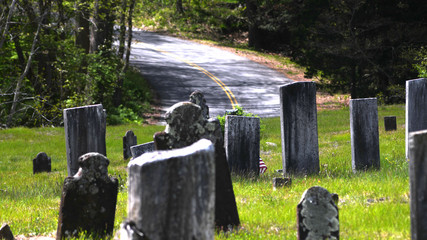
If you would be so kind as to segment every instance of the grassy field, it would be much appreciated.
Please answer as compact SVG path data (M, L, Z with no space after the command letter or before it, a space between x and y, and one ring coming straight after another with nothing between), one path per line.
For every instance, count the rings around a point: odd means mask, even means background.
M265 129L261 136L261 156L268 166L267 173L255 180L233 175L233 184L242 225L238 232L216 234L216 239L296 239L296 207L304 191L308 188L316 185L324 187L330 191L339 195L340 235L342 239L409 239L410 223L408 170L405 156L404 105L379 107L381 170L353 174L351 170L351 155L349 125L349 108L337 110L320 111L318 115L319 131L320 175L304 177L292 177L292 186L273 190L272 185L272 178L279 175L274 171L281 168L280 122L278 118L264 119ZM66 162L64 132L63 128L15 128L0 131L0 223L9 223L14 235L35 236L53 236L56 229L60 197L63 180L66 176ZM133 130L138 137L138 143L149 142L156 131L161 131L164 127L158 126L121 125L107 127L107 156L110 160L109 173L120 179L120 188L115 222L116 230L126 216L127 193L126 184L127 175L125 169L127 162L122 159L122 137L127 130ZM32 159L41 151L46 152L52 159L52 172L32 175ZM397 115L398 130L393 132L384 132L383 116Z

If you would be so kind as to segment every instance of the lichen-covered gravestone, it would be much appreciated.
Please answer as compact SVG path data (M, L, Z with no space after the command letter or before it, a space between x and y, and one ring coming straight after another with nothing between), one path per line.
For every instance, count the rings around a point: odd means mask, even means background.
M298 238L299 240L308 239L339 239L339 221L338 208L334 202L333 195L323 188L318 186L314 186L305 191L300 202L297 207L297 218Z
M224 141L219 121L215 119L206 120L202 113L201 107L190 102L182 102L174 105L166 112L165 119L167 124L164 132L159 132L154 135L154 139L156 150L166 150L186 147L204 138L209 140L214 144L215 148L216 187L215 214L215 224L218 229L227 230L240 224L231 178L228 165L226 158L224 146Z
M118 180L108 176L108 169L109 161L104 155L97 153L87 153L79 158L79 163L80 167L78 172L75 176L66 178L63 187L59 212L57 235L57 240L69 237L76 237L83 232L97 237L101 237L112 234L113 230L118 189Z
M133 160L134 159L140 156L145 153L154 151L155 149L153 140L152 142L150 142L138 145L133 146L130 148L132 156Z
M66 145L67 163L68 176L73 176L79 169L78 159L80 156L89 152L97 152L106 156L106 118L102 104L92 105L88 106L64 109L64 125Z
M189 239L210 240L214 238L215 188L215 154L213 145L209 140L203 139L188 147L165 151L156 151L145 154L131 161L128 166L129 177L128 182L128 219L122 226L120 233L120 240L129 239L135 240L144 239Z
M47 156L48 155L44 152L41 152L37 154L36 158L33 159L33 174L43 172L51 172L51 158Z
M419 79L410 80L406 81L406 119L405 123L406 125L405 129L406 143L406 157L409 158L409 134L412 132L427 129L427 78L423 78Z
M137 137L135 136L133 131L129 130L129 132L128 130L123 138L123 155L124 159L127 159L131 157L132 156L131 151L131 147L137 144Z

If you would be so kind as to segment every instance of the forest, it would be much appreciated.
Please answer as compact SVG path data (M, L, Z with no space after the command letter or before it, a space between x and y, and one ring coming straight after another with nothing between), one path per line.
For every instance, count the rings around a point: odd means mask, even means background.
M208 39L222 44L278 54L291 60L305 69L306 76L315 78L322 90L332 93L349 93L352 98L377 96L381 103L386 104L403 102L405 94L405 80L427 76L427 26L427 1L391 0L217 0L97 0L93 1L41 0L0 0L0 127L27 126L57 126L62 124L62 109L101 102L107 110L109 124L139 120L144 111L149 111L150 91L145 87L133 87L139 76L129 65L133 27L163 32L189 38Z

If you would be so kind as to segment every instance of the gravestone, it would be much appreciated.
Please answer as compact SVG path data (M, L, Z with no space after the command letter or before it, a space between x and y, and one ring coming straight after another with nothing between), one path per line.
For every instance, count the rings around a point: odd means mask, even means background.
M224 133L225 149L228 163L231 171L236 173L249 174L252 176L259 176L260 154L260 119L257 117L251 117L235 116L227 115L225 122L225 129Z
M33 159L33 174L43 172L51 172L51 158L47 156L48 155L44 152L41 152L37 154L36 158Z
M377 98L367 98L363 99L350 99L350 122L351 142L352 164L353 172L361 171L373 168L378 170L380 166L379 137L378 126L378 121Z
M120 239L206 239L214 239L215 191L215 152L213 144L208 140L202 139L188 147L165 151L156 151L145 154L129 162L128 167L129 178L128 183L128 219L122 226Z
M411 236L411 239L416 240L427 239L427 187L426 183L427 169L427 130L422 130L424 131L411 132L409 138L409 165L410 199Z
M215 193L216 197L215 202L215 224L218 229L227 230L240 224L231 178L228 165L226 158L224 146L224 141L220 124L218 119L213 118L206 120L202 114L201 107L190 102L182 102L174 105L166 112L165 119L167 124L164 132L159 132L154 135L154 141L156 150L166 150L186 147L204 138L209 140L215 145L215 152L216 184Z
M339 217L338 208L335 203L332 194L322 187L314 186L305 191L300 202L297 207L297 220L298 238L299 240L310 239L339 239Z
M79 168L78 159L80 156L89 152L97 152L106 155L106 119L102 104L88 106L64 109L64 125L66 145L67 163L68 176L72 176L77 173Z
M13 240L15 239L11 230L9 226L10 225L5 224L4 223L0 229L0 239L9 240Z
M418 79L410 80L406 81L406 119L405 123L406 149L406 157L409 158L409 133L422 130L427 129L427 78Z
M143 144L137 145L130 147L131 153L132 154L132 158L134 159L140 156L145 153L155 151L154 142L148 142Z
M277 178L273 178L273 189L280 188L278 187L290 186L292 181L291 182L291 178L283 178L275 177Z
M132 156L130 148L135 145L137 145L137 138L134 134L133 131L129 130L129 132L128 130L123 138L123 155L124 159L127 159L131 157Z
M314 82L294 82L280 87L280 92L281 110L280 114L281 122L282 150L282 161L284 174L294 173L299 175L304 174L316 174L320 171L319 160L318 140L317 119L316 96L316 86Z
M92 152L81 156L79 160L80 169L73 177L67 177L64 182L61 199L58 222L57 234L56 239L62 239L70 237L75 237L84 232L100 237L112 234L114 226L114 221L118 190L118 179L108 177L108 170L109 160L102 154Z
M199 106L200 106L202 113L203 118L208 119L209 119L209 108L206 103L203 93L197 90L190 95L189 102L193 103Z
M385 115L384 120L385 131L393 131L397 130L396 116L386 116Z

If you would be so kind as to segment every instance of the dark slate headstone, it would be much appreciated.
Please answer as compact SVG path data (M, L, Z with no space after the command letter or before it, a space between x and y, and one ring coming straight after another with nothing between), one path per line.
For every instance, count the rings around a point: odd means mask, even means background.
M396 116L386 116L385 115L384 120L385 131L395 131L397 129Z
M332 194L322 187L314 186L305 191L300 202L297 207L297 220L298 238L299 240L310 239L339 239L339 217L338 208L335 203Z
M411 80L406 81L406 119L405 123L406 147L406 157L409 158L409 144L408 140L410 132L418 131L427 129L427 78Z
M134 159L140 156L145 153L154 151L155 150L154 141L152 142L150 142L138 145L132 146L130 149L132 154L132 158Z
M354 99L350 100L350 122L351 142L352 164L353 172L361 171L373 168L378 170L380 166L379 137L378 126L378 121L377 98L366 98L364 99Z
M134 134L133 131L129 130L129 132L128 130L123 138L123 155L124 159L127 159L131 157L132 156L130 147L137 145L137 138Z
M204 239L209 240L214 238L215 194L215 153L213 144L209 140L203 139L188 147L165 151L156 151L144 154L128 163L129 178L128 183L128 217L126 223L122 224L122 228L120 232L120 239Z
M33 159L33 174L43 172L51 172L51 158L47 156L48 155L44 152L41 152L37 154L36 158Z
M5 224L4 223L0 229L0 239L9 240L15 240L15 239L11 230L9 226L10 225Z
M252 176L259 176L260 148L260 119L257 117L229 116L231 115L227 116L226 115L224 140L225 142L225 149L228 163L231 171L238 173L249 174Z
M74 108L64 109L64 125L66 145L67 163L68 176L73 176L79 170L78 159L80 156L89 152L97 152L106 156L106 119L102 104L94 105Z
M427 239L427 178L426 180L427 172L427 130L422 130L424 131L411 132L409 138L409 165L410 199L411 234L411 239L416 240L422 240Z
M317 119L316 94L316 84L313 82L294 82L280 87L281 111L280 115L281 121L282 149L282 158L284 174L289 174L289 173L301 175L304 174L316 174L320 171L319 160L318 140Z
M158 150L166 150L186 147L204 138L209 140L215 145L216 188L215 210L215 224L218 229L227 230L240 224L231 178L228 165L226 158L224 146L224 141L220 124L218 120L212 118L207 120L203 117L201 109L199 106L190 102L182 102L174 105L165 113L165 119L167 124L164 132L159 132L154 135L155 148Z
M56 239L62 239L70 237L76 237L85 232L88 234L100 237L112 234L114 226L114 221L118 190L118 180L108 176L108 169L109 161L104 155L97 153L87 153L79 158L79 171L72 177L67 177L64 182L61 199L58 222L57 234Z

